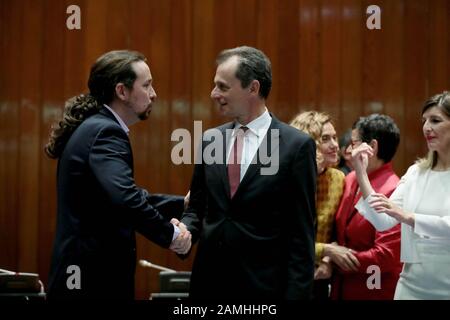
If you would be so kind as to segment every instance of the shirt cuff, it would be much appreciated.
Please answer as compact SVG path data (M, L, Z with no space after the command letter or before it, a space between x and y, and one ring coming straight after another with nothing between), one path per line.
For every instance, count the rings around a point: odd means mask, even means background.
M173 234L172 241L173 241L178 237L181 232L178 226L174 225L173 224L174 228L174 232Z

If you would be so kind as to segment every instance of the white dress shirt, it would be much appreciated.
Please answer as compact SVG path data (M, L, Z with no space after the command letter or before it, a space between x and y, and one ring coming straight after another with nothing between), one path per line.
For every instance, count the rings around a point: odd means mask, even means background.
M246 131L244 135L241 161L240 174L240 180L241 182L249 166L252 162L262 141L266 135L271 123L272 119L266 107L264 113L246 125L249 130ZM238 130L244 125L236 122L232 133L231 138L227 147L227 165L229 162L230 154L236 138Z

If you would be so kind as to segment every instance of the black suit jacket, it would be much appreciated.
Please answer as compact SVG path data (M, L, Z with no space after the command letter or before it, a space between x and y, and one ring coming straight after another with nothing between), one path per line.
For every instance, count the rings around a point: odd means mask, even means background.
M192 181L189 207L183 215L182 220L191 232L195 241L200 239L192 271L190 297L195 298L233 298L258 299L262 298L295 299L308 299L311 295L314 271L315 209L316 174L316 145L309 136L279 121L274 116L267 134L261 146L268 142L269 155L279 154L279 165L277 173L273 175L262 175L260 169L270 166L263 164L258 154L256 163L250 165L233 198L231 200L225 158L225 142L221 164L196 164ZM210 130L203 135L202 153L214 139ZM226 130L233 127L232 122L217 128L221 133L221 138L226 140ZM274 129L279 131L279 145L271 145L270 139Z
M134 180L132 151L128 137L110 111L105 108L98 113L86 119L72 134L59 160L57 175L58 209L57 226L50 272L48 294L49 298L107 298L130 299L134 298L134 279L136 260L136 250L135 231L139 232L152 241L163 247L168 247L172 241L173 227L159 212L157 207L164 211L167 216L183 210L183 196L150 195L147 191L136 186ZM67 272L70 265L78 266L80 270L81 289L68 289L66 280L73 274ZM73 282L73 278L68 281Z

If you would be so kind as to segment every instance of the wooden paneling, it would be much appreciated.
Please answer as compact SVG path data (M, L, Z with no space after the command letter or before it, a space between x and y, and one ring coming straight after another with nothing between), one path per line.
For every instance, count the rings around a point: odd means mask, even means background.
M20 199L18 209L18 231L19 235L18 250L18 265L19 269L29 268L37 270L38 245L39 195L38 189L39 183L39 165L41 157L41 149L39 145L39 137L41 121L40 117L42 88L42 65L41 61L43 44L42 33L43 6L32 0L25 0L23 4L22 36L20 39L22 46L19 74L24 76L27 81L22 81L20 88L19 117L19 137L18 178L20 194Z
M404 64L403 62L405 57L403 31L404 21L404 4L400 1L394 1L384 0L380 5L384 10L385 14L383 16L382 21L381 40L379 63L383 63L380 67L383 72L380 77L381 90L380 95L383 105L383 112L389 115L396 121L401 133L401 139L406 137L402 135L405 127L405 123L403 115L405 107L403 93ZM405 161L405 154L401 144L394 160L394 167L398 172L408 165ZM390 70L388 77L384 70ZM407 162L412 162L408 158Z
M341 80L341 91L340 112L335 121L337 131L339 135L343 133L352 126L354 122L362 113L362 79L363 57L363 49L362 34L365 27L364 10L362 3L358 0L343 0L341 3L341 60L340 64Z
M298 74L299 80L299 85L296 89L299 97L299 104L294 113L301 111L319 109L320 71L320 28L320 2L313 0L300 0L299 11L299 50L298 54L299 68L293 71ZM288 75L280 75L277 77L288 77Z
M1 126L0 131L1 143L1 181L0 186L1 190L0 217L0 234L1 244L0 264L6 268L17 268L20 253L19 242L20 236L18 232L18 220L20 195L18 165L20 147L19 146L19 116L20 88L24 83L25 76L21 75L18 70L21 70L21 59L22 44L20 40L22 36L22 27L23 3L16 3L8 7L5 3L1 22L3 31L2 40L2 57L1 84Z
M257 36L257 43L259 48L265 52L268 57L275 57L276 55L277 46L275 40L277 39L278 29L278 15L274 14L278 1L276 0L260 0L258 3L257 30L256 28ZM272 97L277 96L277 87L272 87L269 97L268 105L273 106L275 105L274 101L276 101L276 99ZM272 71L273 75L278 74L278 70L276 62L271 58L272 66Z
M320 97L320 109L325 110L335 118L339 115L341 87L341 70L340 66L342 51L341 47L342 43L341 38L341 15L342 13L340 0L323 0L321 3L321 27L320 50L320 77L321 81L319 97Z
M446 0L435 0L429 8L430 11L428 15L429 31L428 59L429 63L428 75L429 81L429 95L447 90L450 90L449 86L450 74L450 63L449 59L450 51L450 38L447 31L450 30L449 11L450 13L450 1Z
M298 73L291 70L298 70L299 60L298 54L299 48L299 31L298 27L299 7L299 3L294 1L278 1L276 12L278 24L276 41L276 53L275 57L268 57L275 62L274 67L278 75L277 88L273 93L275 100L272 105L267 105L281 121L289 121L291 116L290 110L298 104Z
M427 150L422 137L420 114L423 102L431 95L450 89L450 2L446 0L231 0L227 1L211 0L19 0L0 3L0 267L29 272L38 272L46 284L56 221L56 161L48 159L43 152L51 125L60 115L67 98L87 91L87 80L92 62L107 50L128 48L140 51L147 56L158 97L149 120L132 126L130 135L134 151L136 183L152 191L184 195L189 188L193 165L176 165L171 162L171 150L175 143L170 141L171 133L177 128L187 128L194 139L193 120L201 120L203 130L225 122L210 99L215 69L215 56L223 49L245 44L260 47L271 58L273 71L273 88L266 106L281 120L288 121L300 110L315 109L332 113L339 135L360 116L375 112L383 112L393 117L401 129L402 139L394 164L399 176L419 156ZM193 258L181 261L173 254L138 236L138 257L179 270L190 270ZM137 267L136 296L143 300L158 289L158 271ZM366 7L375 3L382 9L381 30L367 30L366 25ZM74 3L81 8L81 30L67 30L66 25L66 8Z
M66 16L60 13L65 12L66 8L63 1L57 0L46 0L43 4L44 16L42 28L41 84L42 88L41 109L41 125L38 154L40 161L39 184L39 188L36 193L39 195L39 219L38 223L39 231L38 239L39 251L38 271L45 284L47 280L49 269L49 263L51 256L51 249L53 245L53 237L56 225L56 161L52 160L45 156L43 149L48 140L48 135L52 126L55 121L60 119L65 98L64 93L64 82L60 80L64 78L64 52L65 28L60 27L65 25L66 21Z
M404 97L405 105L403 117L406 124L403 131L403 146L406 160L409 164L420 156L423 156L426 149L421 126L421 110L426 99L431 95L436 94L429 92L428 86L430 80L427 78L430 61L435 58L429 55L429 44L430 26L428 17L431 5L435 3L418 0L408 0L405 7L404 42L404 76L403 80L404 86ZM446 86L449 88L450 84Z

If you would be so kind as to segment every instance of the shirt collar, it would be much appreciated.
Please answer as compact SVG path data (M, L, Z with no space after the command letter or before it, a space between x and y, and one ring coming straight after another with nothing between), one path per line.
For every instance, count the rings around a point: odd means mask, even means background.
M264 129L268 128L270 125L272 119L269 113L267 108L265 108L265 111L257 118L248 123L246 126L249 130L250 131L258 137L259 137L259 133ZM232 134L234 137L237 133L238 129L243 126L238 122L235 122L235 126Z
M112 113L119 123L121 127L125 132L128 136L129 131L130 131L128 127L127 127L125 123L115 111L107 105L105 103L104 106L105 107Z

